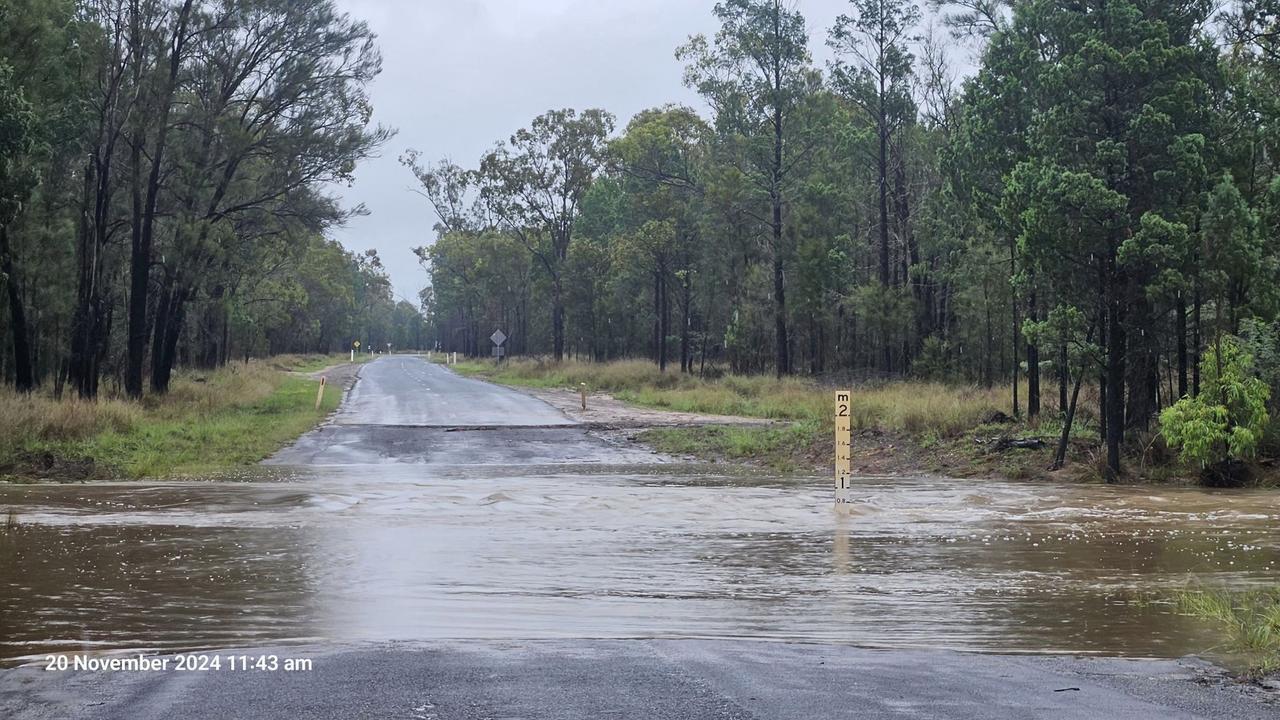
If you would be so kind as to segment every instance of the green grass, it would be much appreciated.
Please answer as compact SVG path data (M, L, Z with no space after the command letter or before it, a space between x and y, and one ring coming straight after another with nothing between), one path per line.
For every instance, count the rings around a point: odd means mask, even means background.
M833 425L833 389L807 379L728 375L708 380L670 370L662 374L653 363L644 361L622 361L607 363L550 363L528 360L513 360L496 367L493 363L473 361L461 362L453 368L463 374L481 376L504 384L545 388L575 388L585 383L590 391L606 391L622 401L646 407L686 412L808 422L828 431ZM853 388L852 423L854 430L875 429L899 432L916 437L955 437L971 429L1004 404L1003 390L906 381Z
M813 468L830 462L834 427L834 389L805 378L728 375L705 379L671 370L662 373L652 362L637 360L602 363L556 363L519 359L498 364L468 360L453 367L457 372L515 386L573 389L584 383L590 391L608 392L621 401L644 407L690 413L724 415L787 421L789 425L773 427L714 427L648 430L639 439L662 452L714 459L749 460L783 470L799 467ZM958 440L1006 404L1004 390L904 381L852 388L852 427L855 431L878 430L906 436L923 446Z
M777 427L752 427L714 426L694 428L654 428L641 433L637 438L662 453L707 458L757 461L779 471L790 471L797 467L807 467L815 464L815 448L820 447L828 433L819 425L810 420Z
M350 352L346 353L328 354L286 355L278 356L268 359L272 366L301 373L310 373L320 371L332 366L351 362ZM357 364L369 361L374 358L367 353L357 353L354 360Z
M254 464L311 428L339 405L341 390L329 388L319 411L314 408L318 382L289 374L257 361L247 366L235 364L211 374L183 374L176 379L168 396L149 396L137 404L110 398L94 402L71 400L58 401L42 396L23 397L10 394L0 397L0 473L16 478L87 479L162 477L202 474ZM32 458L42 458L43 469L33 468ZM65 468L73 468L77 477L68 477Z
M1243 669L1250 676L1259 677L1280 671L1280 588L1273 590L1236 593L1202 591L1182 593L1178 598L1178 606L1181 612L1214 622L1224 633L1224 643L1216 650L1229 664Z

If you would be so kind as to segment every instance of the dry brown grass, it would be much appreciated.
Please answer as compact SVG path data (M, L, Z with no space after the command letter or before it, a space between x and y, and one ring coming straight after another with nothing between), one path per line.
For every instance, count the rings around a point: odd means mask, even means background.
M266 363L254 361L247 365L234 364L212 373L182 372L175 376L169 394L162 396L146 395L140 403L109 397L85 401L71 395L57 401L48 393L18 394L7 388L0 390L0 450L6 454L41 443L83 440L104 433L127 433L145 420L187 418L194 413L213 412L229 407L249 404L269 396L279 385L281 375Z
M142 410L137 405L118 400L85 401L78 399L66 399L59 401L42 394L23 395L6 388L0 392L0 447L11 449L23 446L33 440L48 441L78 440L105 431L126 432L141 418Z
M729 375L713 379L702 379L670 369L663 374L651 361L629 360L605 363L551 362L536 360L512 360L497 368L491 363L461 363L456 368L465 373L479 374L510 384L543 387L575 387L582 383L592 390L610 392L622 400L646 406L688 412L806 421L825 427L832 425L833 389L804 378L776 378L766 375L745 376ZM981 389L975 386L903 381L853 388L853 424L855 429L880 429L915 435L957 436L974 427L1007 404L1008 388Z

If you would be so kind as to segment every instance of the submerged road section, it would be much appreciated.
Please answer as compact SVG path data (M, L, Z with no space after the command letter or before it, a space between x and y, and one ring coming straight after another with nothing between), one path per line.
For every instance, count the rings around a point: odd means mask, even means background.
M1272 493L924 478L857 478L849 517L832 513L830 479L680 463L594 434L549 406L509 389L465 378L415 358L396 356L371 362L333 420L243 476L184 481L0 487L0 664L0 713L2 718L476 718L747 718L751 719L1010 718L1269 718L1278 715L1273 694L1235 682L1209 663L1183 656L1219 645L1220 630L1177 612L1170 599L1189 585L1244 590L1280 584L1280 515ZM75 660L135 659L141 654L169 660L163 669L76 668ZM178 657L202 658L180 670Z

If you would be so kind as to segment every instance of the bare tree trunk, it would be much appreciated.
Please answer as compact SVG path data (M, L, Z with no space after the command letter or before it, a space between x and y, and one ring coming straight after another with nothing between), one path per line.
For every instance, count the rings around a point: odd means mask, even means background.
M553 353L556 363L562 362L564 358L565 342L565 311L559 278L553 282L553 303L552 314L553 336Z
M1019 399L1019 359L1020 354L1018 350L1020 333L1017 294L1016 290L1011 284L1010 293L1011 334L1012 358L1012 415L1017 418L1020 414ZM1016 241L1010 236L1009 243L1009 256L1010 278L1016 277Z
M1187 396L1188 392L1188 362L1187 329L1188 315L1185 298L1179 293L1176 309L1176 343L1178 386L1177 394L1179 398Z
M7 227L0 225L0 270L3 274L8 296L13 344L15 389L20 392L31 392L35 387L35 383L30 336L25 307L20 290L19 281L14 265Z
M1202 346L1202 301L1200 276L1197 270L1194 281L1193 316L1193 337L1191 350L1192 396L1196 397L1200 394L1201 380L1200 362Z
M1033 342L1027 342L1026 349L1028 372L1027 416L1030 419L1038 418L1041 406L1039 355L1039 349ZM1037 295L1034 286L1034 275L1028 301L1029 320L1034 323L1038 320Z

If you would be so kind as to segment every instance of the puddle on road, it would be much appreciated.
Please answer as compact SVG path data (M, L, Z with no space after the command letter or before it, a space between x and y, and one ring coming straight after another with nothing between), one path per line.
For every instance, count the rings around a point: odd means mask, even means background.
M741 637L903 647L1176 657L1215 645L1213 629L1174 612L1169 597L1184 587L1249 588L1280 584L1280 513L1272 493L1009 483L942 479L859 481L851 517L833 514L826 479L733 478L660 469L534 469L508 474L384 467L328 468L277 481L162 484L0 486L0 564L0 656L9 659L50 651L248 646L320 638L337 641L513 638Z

